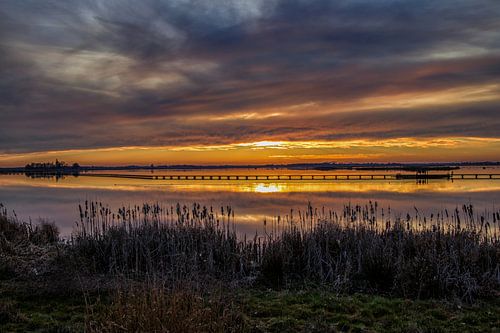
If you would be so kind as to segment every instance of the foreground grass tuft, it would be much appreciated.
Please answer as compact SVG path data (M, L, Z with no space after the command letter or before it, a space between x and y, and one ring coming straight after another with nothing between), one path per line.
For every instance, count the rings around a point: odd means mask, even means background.
M174 332L241 332L246 329L242 314L234 305L234 299L230 295L217 292L201 293L186 289L174 290L166 290L161 287L135 287L116 291L109 306L97 313L92 312L86 324L87 331L92 332Z

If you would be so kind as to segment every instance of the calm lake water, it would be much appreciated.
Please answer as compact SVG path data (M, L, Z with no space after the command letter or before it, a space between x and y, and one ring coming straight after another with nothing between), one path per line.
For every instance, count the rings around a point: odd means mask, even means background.
M289 213L291 209L305 209L309 201L316 208L341 209L344 204L367 204L370 200L378 202L379 207L390 207L393 213L404 215L408 212L413 213L416 206L421 212L434 213L466 204L473 204L477 211L496 210L500 207L500 180L430 180L425 184L417 184L415 180L361 180L339 181L283 180L279 181L247 180L149 180L81 176L77 177L69 176L59 179L38 178L34 179L23 175L0 175L0 203L4 204L10 212L14 211L20 219L36 221L43 219L55 222L60 228L63 235L69 235L78 217L78 204L88 200L100 201L107 204L114 209L124 206L157 202L168 205L199 203L203 205L217 207L231 205L235 212L235 220L239 232L251 234L262 231L264 219ZM219 175L310 174L330 175L335 174L395 174L395 171L327 171L253 170L235 169L233 170L181 171L155 171L154 175L184 174L189 175L214 174ZM500 167L488 168L462 168L454 173L500 173ZM151 175L151 171L143 170L130 173Z

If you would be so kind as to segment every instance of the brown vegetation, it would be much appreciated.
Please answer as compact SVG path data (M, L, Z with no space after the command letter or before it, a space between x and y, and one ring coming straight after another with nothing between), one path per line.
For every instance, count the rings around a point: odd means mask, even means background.
M311 206L304 212L292 213L284 218L278 218L265 226L267 236L250 239L238 237L233 227L232 212L229 207L218 211L195 204L191 207L163 207L159 205L148 205L122 208L114 215L110 209L98 203L88 203L81 210L81 221L72 241L73 254L87 262L86 267L95 272L139 277L144 276L157 276L169 281L207 279L230 281L258 281L266 285L279 288L318 284L340 292L373 292L414 298L439 297L456 297L470 301L479 296L488 294L500 286L500 248L498 219L499 212L476 216L472 206L463 206L461 210L424 217L417 210L415 215L400 218L378 209L377 204L362 206L345 206L342 212L318 210Z

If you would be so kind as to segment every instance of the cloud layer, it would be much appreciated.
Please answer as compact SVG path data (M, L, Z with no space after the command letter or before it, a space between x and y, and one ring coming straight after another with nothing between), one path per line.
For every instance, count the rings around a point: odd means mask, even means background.
M64 1L4 0L0 4L0 153L11 154L58 150L135 146L161 146L220 145L265 141L306 141L385 140L401 138L457 137L498 138L500 121L500 3L496 0L460 0L424 1L368 0L267 0L202 1L188 0L68 0Z

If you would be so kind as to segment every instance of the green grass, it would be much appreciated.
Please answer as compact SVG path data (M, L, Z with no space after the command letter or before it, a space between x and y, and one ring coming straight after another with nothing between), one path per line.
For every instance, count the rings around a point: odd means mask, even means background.
M471 305L459 305L449 302L433 300L409 300L361 294L347 296L318 290L300 291L278 291L249 288L237 290L231 293L234 303L243 318L248 332L426 332L500 332L500 301L498 297ZM85 301L83 295L47 295L28 292L23 284L10 284L2 283L0 287L0 332L80 332L84 330L86 311ZM104 297L93 308L97 316L108 308L112 298Z
M63 288L59 289L47 288L45 284L38 283L26 280L14 280L8 280L0 281L0 332L82 332L87 314L87 303L91 302L99 305L94 308L99 311L102 310L102 305L106 302L98 301L106 295L100 296L96 294L84 297L83 293L70 288L68 289Z
M76 332L83 331L83 326L85 319L85 303L83 297L79 297L69 298L65 297L19 296L1 296L0 301L0 332Z
M269 332L315 332L418 332L500 332L500 303L498 299L486 302L481 302L471 306L461 306L441 301L434 301L430 300L422 301L358 294L350 296L338 296L334 293L315 291L252 291L241 291L238 296L249 325L256 331Z

